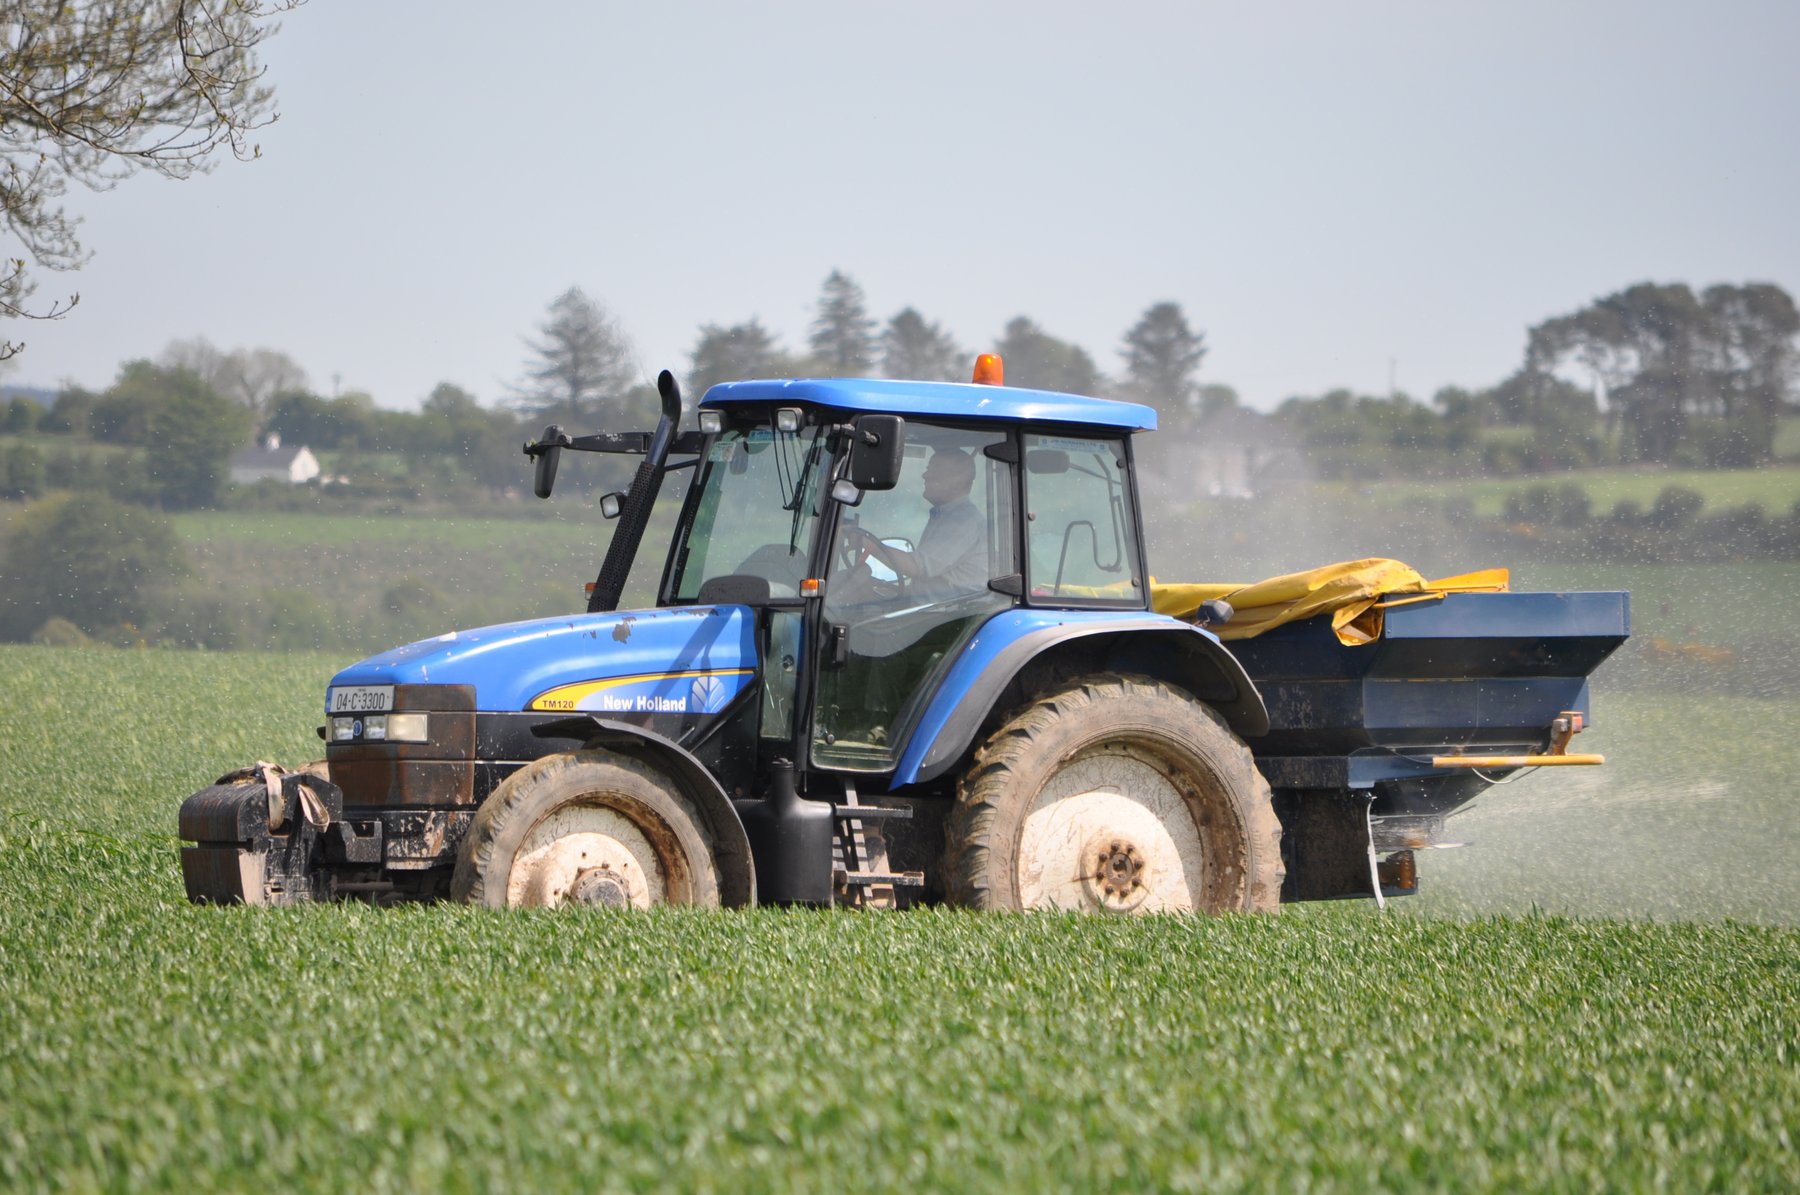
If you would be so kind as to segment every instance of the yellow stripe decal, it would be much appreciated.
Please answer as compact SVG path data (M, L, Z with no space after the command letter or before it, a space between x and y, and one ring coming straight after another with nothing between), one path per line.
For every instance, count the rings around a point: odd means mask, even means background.
M685 680L711 676L724 677L753 675L754 669L700 670L666 673L643 674L578 682L557 686L534 697L527 708L533 710L564 711L578 709L582 701L594 694L608 689L637 684Z

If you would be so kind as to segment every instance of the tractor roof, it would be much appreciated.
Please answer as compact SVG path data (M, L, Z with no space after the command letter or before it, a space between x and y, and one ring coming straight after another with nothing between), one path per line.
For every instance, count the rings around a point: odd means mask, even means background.
M751 403L779 405L811 404L844 411L986 420L1026 421L1152 430L1157 426L1156 412L1149 406L1055 392L994 385L854 378L802 379L738 381L716 385L706 391L701 406L720 407Z

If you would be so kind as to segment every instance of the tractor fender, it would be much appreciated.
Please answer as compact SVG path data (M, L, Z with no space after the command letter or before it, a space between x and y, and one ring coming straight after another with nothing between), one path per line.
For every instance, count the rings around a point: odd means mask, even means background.
M1007 686L1031 661L1079 640L1104 651L1107 669L1147 674L1175 685L1217 710L1240 737L1265 734L1269 724L1264 702L1243 667L1213 633L1175 618L1144 612L1013 610L1001 613L984 625L945 673L903 751L891 782L893 787L935 779L961 759Z
M599 748L650 764L668 776L694 804L710 836L722 905L726 907L744 907L756 904L756 876L748 836L730 799L709 770L692 754L674 741L638 726L590 715L580 715L534 724L530 730L539 738L579 740L585 748Z

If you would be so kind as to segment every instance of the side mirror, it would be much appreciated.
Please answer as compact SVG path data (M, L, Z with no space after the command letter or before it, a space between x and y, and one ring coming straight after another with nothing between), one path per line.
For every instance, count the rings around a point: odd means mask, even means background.
M535 446L534 494L541 499L550 498L559 463L562 445L567 442L567 438L558 425L548 426L536 445L526 446L529 453Z
M854 420L854 435L846 479L862 491L881 491L893 489L899 480L905 443L905 426L903 418L893 415L865 414Z

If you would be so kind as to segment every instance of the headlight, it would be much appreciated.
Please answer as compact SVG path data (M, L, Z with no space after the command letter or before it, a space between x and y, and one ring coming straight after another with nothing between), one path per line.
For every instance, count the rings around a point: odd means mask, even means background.
M361 717L332 717L331 722L331 741L336 742L427 742L429 737L428 715L422 712L365 715Z
M723 412L709 409L699 411L697 417L699 430L705 435L716 435L722 433L724 426Z
M428 715L422 711L408 713L391 713L387 715L385 730L387 741L419 742L428 741Z

